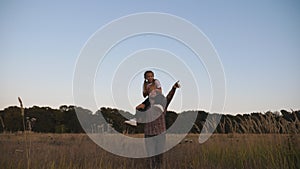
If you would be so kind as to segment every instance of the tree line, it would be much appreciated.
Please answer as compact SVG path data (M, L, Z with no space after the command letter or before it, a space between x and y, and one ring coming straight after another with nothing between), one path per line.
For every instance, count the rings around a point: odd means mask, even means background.
M48 107L41 107L35 106L24 109L25 130L40 133L82 133L87 132L91 133L110 132L111 127L118 132L132 134L143 133L144 124L139 124L136 128L124 123L125 120L134 117L131 113L125 111L112 108L103 107L95 112L80 107L63 105L56 109ZM279 133L283 134L300 133L300 110L292 111L281 110L277 112L253 113L249 114L228 115L211 114L213 118L215 115L221 117L220 121L217 126L214 132L219 133ZM166 124L168 129L175 122L177 118L184 118L192 114L197 117L189 133L200 133L204 129L208 127L213 127L213 119L207 119L209 113L204 111L196 111L194 110L178 113L169 110L166 114ZM15 106L11 106L0 111L0 120L1 124L0 128L0 132L15 132L24 131L23 118L20 107ZM79 123L78 116L82 117L86 120ZM204 126L205 122L207 122L208 126ZM104 118L100 118L101 114Z

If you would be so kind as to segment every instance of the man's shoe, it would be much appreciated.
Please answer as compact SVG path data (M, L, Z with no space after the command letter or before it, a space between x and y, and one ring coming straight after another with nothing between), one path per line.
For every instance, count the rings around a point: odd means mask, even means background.
M137 126L137 123L136 118L132 118L134 119L126 120L124 123L128 124L132 126Z

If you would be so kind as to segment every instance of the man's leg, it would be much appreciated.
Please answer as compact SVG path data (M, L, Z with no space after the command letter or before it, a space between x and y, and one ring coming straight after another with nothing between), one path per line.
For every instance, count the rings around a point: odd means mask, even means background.
M148 156L151 156L147 158L147 161L150 169L155 169L155 155L154 157L155 151L155 142L153 138L153 135L146 135L145 133L145 143L146 149Z
M158 154L158 153L163 151L165 147L166 135L164 134L160 134L156 140L155 139L156 143L155 148L156 149L156 153L157 155L155 156L155 160L156 168L158 169L162 169L163 167L163 153Z

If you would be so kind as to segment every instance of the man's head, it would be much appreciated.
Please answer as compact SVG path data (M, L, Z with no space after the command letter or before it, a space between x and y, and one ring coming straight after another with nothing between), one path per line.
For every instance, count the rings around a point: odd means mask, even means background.
M167 101L164 95L158 92L157 91L156 95L149 98L150 100L151 105L156 105L154 104L159 105L160 105L164 108L166 107L166 103Z

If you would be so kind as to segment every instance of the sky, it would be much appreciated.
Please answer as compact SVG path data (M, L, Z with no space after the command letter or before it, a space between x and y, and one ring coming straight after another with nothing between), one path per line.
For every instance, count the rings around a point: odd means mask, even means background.
M97 31L120 18L138 13L150 12L163 13L181 18L196 26L207 37L217 53L224 71L226 82L226 96L222 113L231 114L287 110L300 110L300 72L299 68L300 58L300 3L295 0L280 1L276 0L269 0L263 1L255 0L246 2L236 1L191 1L185 2L177 0L173 1L134 1L130 0L116 1L49 1L12 1L0 1L0 77L1 81L0 90L0 109L17 105L19 95L23 100L25 107L38 106L49 106L56 109L61 105L74 105L73 83L79 57L85 46ZM169 109L178 112L189 110L202 110L209 111L214 102L212 96L213 90L210 81L210 74L201 60L193 60L195 54L180 42L168 37L152 34L129 38L115 45L98 66L94 78L94 97L98 107L113 107L132 112L137 104L143 101L141 90L143 79L143 72L149 69L154 70L156 78L162 83L163 93L166 94L175 81L179 80L182 86L177 92L171 104ZM156 62L152 67L148 51L157 54ZM126 96L120 95L118 89L125 87ZM178 64L175 59L174 64L167 64L170 58L177 58ZM139 67L143 61L147 63L143 69ZM132 29L129 24L124 30Z

